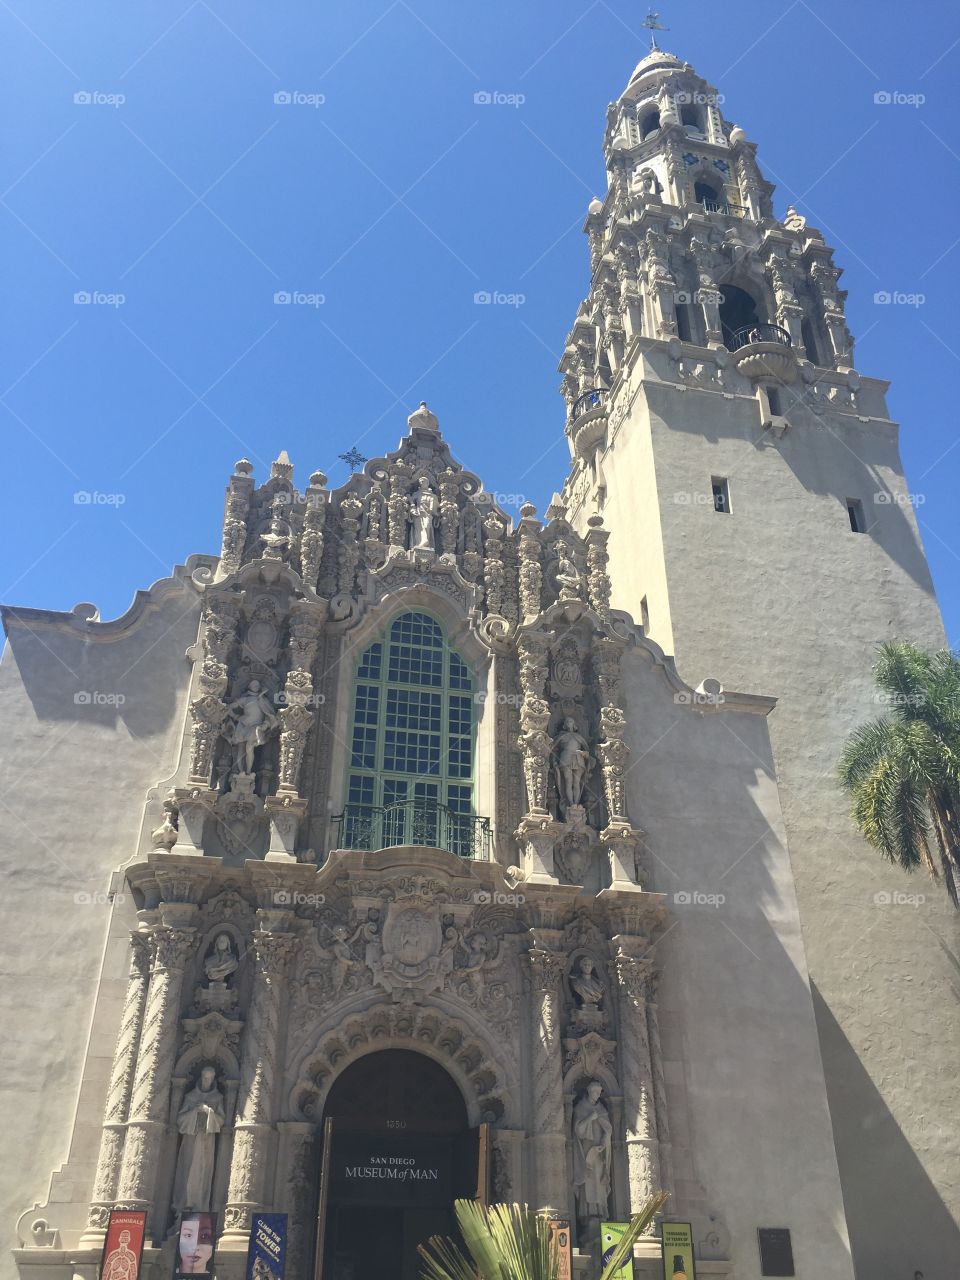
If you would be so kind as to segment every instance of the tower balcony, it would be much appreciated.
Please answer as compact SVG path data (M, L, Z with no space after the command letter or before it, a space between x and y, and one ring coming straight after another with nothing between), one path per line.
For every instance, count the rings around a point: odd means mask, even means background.
M717 213L730 217L745 218L748 214L748 209L743 205L732 201L708 198L703 198L697 202L700 208L706 213Z
M605 435L606 428L609 393L605 388L592 388L583 392L574 402L570 412L567 429L575 455L587 459Z
M754 381L773 380L785 383L793 382L797 372L797 354L792 345L789 333L778 325L766 323L756 323L739 329L726 339L726 345L733 355L733 362L740 373Z
M463 858L490 861L491 823L489 818L457 812L436 801L422 798L397 802L384 807L349 802L343 812L335 817L335 847L341 849L372 851L396 847L440 848Z

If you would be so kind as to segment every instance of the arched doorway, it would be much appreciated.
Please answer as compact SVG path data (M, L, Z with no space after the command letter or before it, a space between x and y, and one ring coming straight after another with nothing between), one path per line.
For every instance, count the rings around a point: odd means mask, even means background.
M332 1085L325 1107L316 1258L316 1280L415 1280L421 1274L417 1245L435 1234L456 1235L453 1201L459 1197L487 1198L488 1166L486 1126L470 1130L464 1100L453 1078L433 1059L410 1050L389 1048L362 1057L346 1069Z

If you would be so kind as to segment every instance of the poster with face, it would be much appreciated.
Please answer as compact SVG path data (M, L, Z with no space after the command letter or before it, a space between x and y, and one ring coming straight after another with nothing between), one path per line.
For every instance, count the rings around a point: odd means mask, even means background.
M215 1227L216 1215L208 1212L184 1214L182 1218L177 1243L174 1273L176 1280L188 1276L212 1276L213 1258L216 1234Z
M110 1213L103 1251L100 1274L101 1280L137 1280L144 1243L147 1211L114 1210Z

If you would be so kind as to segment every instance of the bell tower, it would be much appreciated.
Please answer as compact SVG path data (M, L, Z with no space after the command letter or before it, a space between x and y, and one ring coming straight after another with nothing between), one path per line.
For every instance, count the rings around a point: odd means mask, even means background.
M877 644L898 637L932 649L945 645L942 625L898 448L898 430L885 405L886 382L858 372L832 248L792 206L778 217L752 141L724 114L725 98L682 59L653 46L607 112L603 144L609 190L586 210L591 278L560 360L571 466L562 494L568 520L580 531L599 513L607 530L613 607L630 611L694 686L749 690L778 698L769 722L806 947L851 1241L858 1273L911 1274L960 1253L953 1155L938 1123L951 1109L949 1047L937 1034L951 990L947 943L956 926L945 892L886 864L858 838L834 779L840 747L852 728L878 715L871 670ZM884 1207L895 1194L902 1209L894 1221ZM918 893L925 901L909 908L895 903ZM660 891L675 888L664 871Z

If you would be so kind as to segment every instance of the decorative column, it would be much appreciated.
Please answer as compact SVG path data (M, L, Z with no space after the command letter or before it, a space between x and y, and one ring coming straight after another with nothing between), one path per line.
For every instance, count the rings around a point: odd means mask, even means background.
M276 1191L272 1199L278 1210L288 1213L287 1265L286 1274L289 1280L306 1280L312 1273L312 1261L308 1252L316 1215L316 1200L319 1165L316 1148L316 1127L310 1122L287 1121L278 1123L280 1150L277 1163Z
M645 238L646 260L646 277L655 323L653 337L666 339L677 334L676 308L676 283L669 266L669 241L663 231L652 227L647 230Z
M566 1137L564 1119L561 1032L561 1000L560 989L564 968L564 958L560 953L535 945L526 953L531 1003L532 1114L530 1140L537 1210L562 1214L566 1212L569 1197L566 1179Z
M484 540L483 548L484 558L483 570L486 608L489 615L503 616L503 592L505 581L505 571L503 563L503 541L505 530L499 517L492 513L483 520Z
M115 1201L123 1156L124 1138L139 1044L141 1037L150 970L150 947L147 932L134 931L131 935L130 965L126 992L107 1095L99 1155L86 1231L80 1247L91 1247L101 1242L107 1227L110 1209Z
M603 622L609 622L610 608L611 585L607 567L609 558L607 546L610 535L603 527L603 518L595 514L588 517L588 531L586 535L587 553L587 580L588 596L591 607Z
M294 605L290 621L289 668L281 698L281 706L278 716L280 722L279 781L276 794L266 799L264 807L270 822L270 841L266 861L295 861L296 838L308 804L299 794L299 778L308 735L317 716L308 707L317 700L311 676L322 624L322 607L303 600Z
M660 1188L673 1196L674 1184L669 1120L658 1017L658 991L660 975L656 967L651 967L647 980L646 1010L654 1093L660 1164Z
M532 504L526 503L521 507L519 533L519 588L521 617L524 622L532 621L539 616L541 608L542 572L540 561L540 523L536 518L536 507Z
M150 931L153 959L146 999L142 1031L134 1076L117 1198L122 1207L148 1208L154 1200L154 1185L167 1131L169 1095L179 1033L180 1006L184 972L197 941L195 928L185 922L197 914L198 907L178 902L175 906L176 923L165 922ZM161 904L161 918L167 904Z
M609 967L617 990L621 1079L624 1104L630 1213L637 1213L648 1199L661 1188L661 1177L653 1062L647 1019L647 1004L652 960L629 954L622 946L638 940L614 939L619 948ZM655 1226L651 1223L647 1234L652 1234Z
M301 577L305 585L315 592L317 588L319 572L323 554L327 495L324 488L328 477L321 471L312 473L305 495L306 502L300 544Z
M227 1203L224 1217L225 1241L246 1239L250 1231L252 1211L270 1207L265 1178L273 1132L272 1113L279 1040L280 1005L286 962L295 945L295 936L261 927L252 934L252 949L255 965L253 988L242 1053L240 1086Z
M242 459L235 464L234 473L229 482L226 499L223 526L222 546L217 578L229 577L240 568L248 534L247 519L254 483L252 478L253 466L248 460Z
M802 330L801 330L803 311L794 294L789 264L776 253L770 253L766 263L775 296L777 323L789 334L793 347L803 347Z

